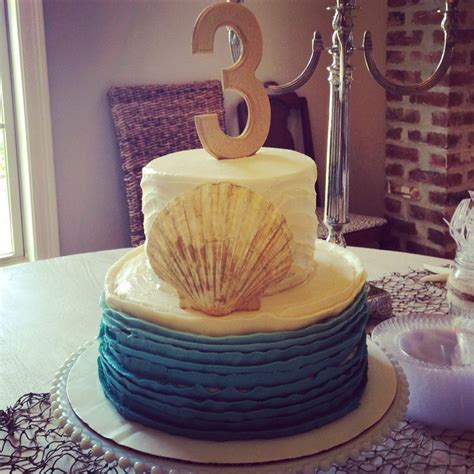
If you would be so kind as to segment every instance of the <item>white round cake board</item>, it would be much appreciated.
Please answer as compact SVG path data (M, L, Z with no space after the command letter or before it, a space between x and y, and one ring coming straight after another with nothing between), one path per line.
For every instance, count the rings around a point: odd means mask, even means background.
M118 414L104 395L97 376L97 343L87 347L83 353L73 355L72 360L61 369L53 385L52 396L53 402L58 400L60 406L64 404L58 394L61 384L61 377L66 380L65 387L70 405L82 422L101 437L113 441L122 447L130 448L148 455L194 463L217 464L246 464L265 463L299 458L325 452L352 440L368 430L383 418L392 406L397 395L407 398L406 390L403 390L403 376L397 373L390 361L378 347L369 342L369 381L359 407L344 417L318 429L290 437L262 440L216 442L196 440L170 435L126 420ZM391 425L399 421L408 401L402 400L389 421ZM373 437L367 441L374 441ZM387 432L386 426L383 431Z

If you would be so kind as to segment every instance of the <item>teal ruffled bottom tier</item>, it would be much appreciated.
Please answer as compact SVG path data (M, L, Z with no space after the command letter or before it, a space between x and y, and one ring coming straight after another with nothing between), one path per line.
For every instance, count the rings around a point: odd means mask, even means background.
M99 377L105 393L120 414L126 418L172 434L194 438L219 441L270 438L292 435L313 429L331 422L354 410L359 404L367 382L367 353L365 327L368 312L366 290L340 315L299 330L226 337L209 337L170 330L116 311L103 304L98 363Z

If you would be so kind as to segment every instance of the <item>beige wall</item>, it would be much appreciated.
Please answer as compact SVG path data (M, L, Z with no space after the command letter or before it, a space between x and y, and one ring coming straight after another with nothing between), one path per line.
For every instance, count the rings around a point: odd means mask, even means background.
M129 243L127 210L117 146L106 96L107 90L113 85L179 82L219 78L222 67L230 64L224 29L218 33L214 55L191 56L190 37L194 21L200 10L212 1L202 0L43 0L48 60L60 231L61 253L67 254L125 246ZM329 46L331 15L325 7L334 3L330 0L248 0L244 3L255 13L261 25L264 38L264 59L258 71L259 79L284 82L293 78L307 62L313 29L320 28L325 44ZM384 93L369 79L359 51L354 59L355 75L353 90L351 160L351 207L353 211L380 214L383 208ZM327 120L328 86L326 68L331 60L325 52L315 77L299 92L308 97L317 160L320 165L320 181L323 189ZM386 25L386 2L378 0L361 0L357 25L370 25L375 37L378 58L383 61ZM230 125L234 130L233 113L238 96L231 93L226 95ZM356 42L360 44L362 28L357 27Z

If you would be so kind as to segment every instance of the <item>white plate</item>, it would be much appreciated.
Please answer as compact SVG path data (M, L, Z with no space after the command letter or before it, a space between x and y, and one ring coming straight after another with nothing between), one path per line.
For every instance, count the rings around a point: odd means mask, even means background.
M472 430L474 423L474 330L461 318L457 319L446 315L411 314L389 319L376 326L372 334L373 341L400 363L407 377L410 391L410 401L407 413L409 417L429 425L460 430Z
M369 342L369 382L360 407L343 418L316 430L290 437L267 440L216 442L189 439L170 435L129 422L118 415L104 395L98 381L96 365L97 349L95 343L82 352L74 354L59 371L52 388L52 399L58 407L54 413L69 434L85 447L90 443L95 445L96 453L106 453L111 460L120 457L147 467L160 466L167 469L186 466L194 472L221 472L225 465L226 472L244 472L251 465L260 472L275 472L275 461L280 469L295 466L310 466L326 468L335 460L341 463L351 454L356 456L361 449L366 449L402 419L408 400L406 382L402 372L395 369L383 352L373 344Z

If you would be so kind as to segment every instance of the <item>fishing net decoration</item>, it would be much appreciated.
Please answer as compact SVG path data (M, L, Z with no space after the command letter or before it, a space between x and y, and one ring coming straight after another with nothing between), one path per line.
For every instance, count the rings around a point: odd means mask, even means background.
M125 472L114 462L109 464L101 457L92 457L90 449L83 450L57 427L52 416L48 393L31 393L23 395L13 406L0 411L0 471L14 473L118 473ZM343 466L332 465L330 472L336 474L362 472L393 473L416 472L455 473L474 474L474 432L461 432L432 428L414 421L403 421L384 441L368 451L362 453L355 459L349 458ZM426 272L414 270L406 274L392 273L372 283L390 293L393 317L415 313L426 314L448 314L446 291L443 284L423 283L419 280ZM376 314L369 321L369 330L381 320Z

